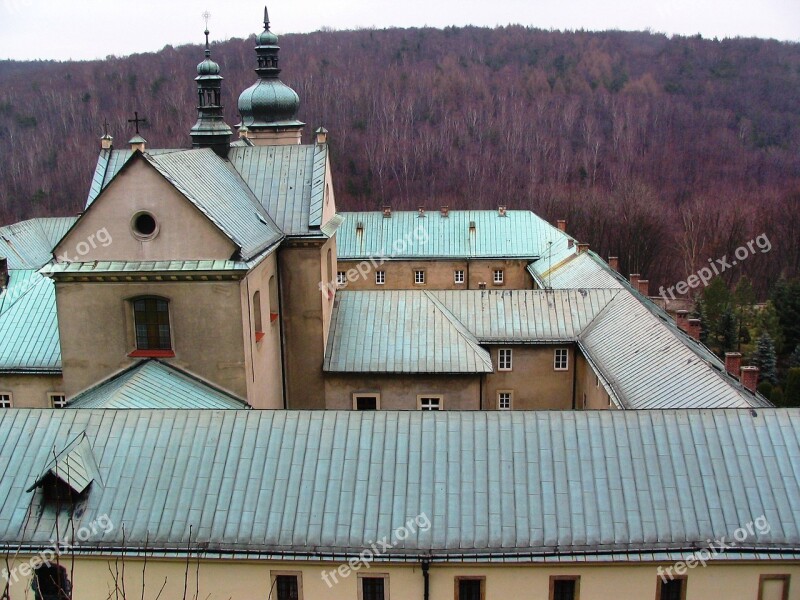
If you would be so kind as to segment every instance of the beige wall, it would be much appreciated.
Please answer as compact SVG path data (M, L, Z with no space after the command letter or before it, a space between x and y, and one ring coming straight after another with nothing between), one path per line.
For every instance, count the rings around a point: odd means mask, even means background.
M212 600L265 600L270 592L271 572L300 572L304 600L358 600L358 574L387 574L389 584L388 600L423 600L423 571L418 564L389 565L376 562L345 577L336 574L336 584L331 576L342 563L249 561L241 559L233 561L202 560L199 564L191 559L185 597ZM435 562L430 569L430 600L453 600L456 576L482 576L486 578L486 600L548 600L549 577L556 575L580 576L580 600L656 600L657 564L617 563L562 565L522 564L518 565L454 564L444 566ZM800 566L797 562L729 563L696 568L688 572L686 600L758 600L759 577L766 574L788 574L791 578L788 600L800 600ZM130 558L116 563L110 558L76 558L72 580L74 597L83 600L106 600L116 581L122 588L122 565L125 567L124 585L127 598L141 598L143 561ZM183 598L186 561L148 558L145 573L145 597L151 600L156 597L163 586L162 598ZM16 567L25 560L20 556L11 566L18 579L12 578L10 592L12 598L32 597L30 575L22 576ZM73 570L68 560L64 565L68 572ZM321 575L328 573L329 587Z
M336 251L335 238L324 240L294 240L284 243L278 254L281 302L283 310L284 354L286 369L286 393L290 409L322 409L325 405L325 390L322 368L335 292L320 284L328 283L327 250L331 250L333 278L336 272Z
M118 260L139 261L219 259L224 260L231 258L237 247L219 231L216 226L173 187L153 168L138 159L118 175L104 190L72 231L59 243L54 252L56 256L64 256L71 261ZM147 211L154 215L159 227L158 233L151 241L141 241L134 235L131 225L133 216L142 211ZM111 243L99 243L109 238ZM102 229L107 233L97 236Z
M244 336L245 369L247 385L247 399L254 408L263 409L280 409L284 407L283 392L283 374L281 354L280 309L277 293L278 285L277 260L275 251L249 272L241 284L242 315L248 315L248 321L242 329ZM257 342L256 329L256 311L255 300L260 296L261 325L263 337ZM275 287L274 294L270 289L270 279ZM275 319L271 318L271 313L275 313Z
M480 282L487 282L486 289L533 289L533 280L526 268L529 261L509 260L421 260L417 261L391 260L377 266L369 261L349 261L341 260L339 264L339 271L349 272L352 268L353 275L345 286L347 290L397 289L479 289ZM504 269L504 285L493 284L493 269ZM414 284L414 274L415 270L425 270L426 285ZM454 284L454 270L463 270L465 274L465 284ZM379 270L385 271L385 284L379 286L375 282L375 272Z
M64 384L61 375L40 375L36 374L22 375L0 374L0 393L10 392L12 396L12 407L17 408L52 408L51 400L47 394L51 393L64 393Z
M489 346L495 371L487 375L484 387L484 408L493 409L497 407L497 396L499 391L513 391L512 406L514 410L570 410L573 406L573 391L574 349L571 345L539 346ZM554 371L554 348L569 348L569 369L565 371ZM512 348L512 371L498 371L498 353L500 348Z
M615 407L609 403L609 396L602 383L598 379L592 367L579 351L576 360L577 377L576 382L576 407L588 410L603 410Z
M325 408L332 410L349 410L353 408L353 393L371 393L376 392L380 394L380 409L385 410L417 410L417 395L433 394L443 396L443 410L479 410L481 375L426 375L336 374L327 373L325 379Z
M56 282L56 298L59 321L65 391L71 396L139 360L126 357L135 347L132 306L126 299L144 295L156 295L169 299L170 322L175 358L165 360L243 398L247 395L243 341L244 337L239 281L215 282L193 282L160 283L76 283Z

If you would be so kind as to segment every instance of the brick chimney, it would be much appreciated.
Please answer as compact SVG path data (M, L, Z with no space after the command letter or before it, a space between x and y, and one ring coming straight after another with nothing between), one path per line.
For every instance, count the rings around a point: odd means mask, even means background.
M757 388L759 376L759 368L755 366L743 366L741 369L741 374L740 381L744 387L754 393L757 391Z
M141 135L137 134L130 141L129 139L129 144L132 151L136 151L137 150L141 152L145 152L146 148L147 142Z
M565 232L566 232L566 220L557 220L557 227L560 231Z
M421 217L425 217L425 211L424 207L420 206L419 208L418 206L418 216Z
M638 290L638 284L641 277L641 275L637 273L635 274L630 274L629 279L630 283L633 288Z
M582 254L588 252L590 245L587 243L582 243L578 242L577 248L578 254Z
M8 263L6 257L0 257L0 289L3 289L7 287L9 280Z
M500 217L505 217L507 212L507 207L501 204L498 208L498 213Z
M609 256L608 259L608 265L615 271L619 272L619 261L618 257L614 256Z
M685 332L689 333L689 312L686 310L677 310L676 313L676 322L679 328Z
M392 212L392 210L390 206L383 206L382 210L384 219L385 218L391 218Z
M645 279L640 279L638 282L638 289L640 293L644 296L649 296L649 280Z
M318 145L322 145L327 144L328 130L323 127L319 127L315 132L316 144Z
M449 206L442 206L440 209L440 213L441 217L445 218L449 217Z
M687 333L693 338L698 341L700 341L701 333L701 320L697 318L692 318L688 320L688 328Z
M106 132L101 138L101 150L108 150L112 149L113 145L113 137Z
M733 376L738 378L740 374L741 367L742 357L741 353L735 352L725 352L725 366L727 373Z

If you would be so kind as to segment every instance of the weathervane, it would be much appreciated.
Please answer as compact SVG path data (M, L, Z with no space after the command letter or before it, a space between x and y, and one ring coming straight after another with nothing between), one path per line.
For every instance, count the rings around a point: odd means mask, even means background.
M207 10L201 15L205 22L205 31L204 31L206 39L206 55L210 57L209 40L209 30L208 26L210 17L211 17L211 13Z
M104 136L106 137L109 135L108 130L108 124L107 119L104 119L103 128Z

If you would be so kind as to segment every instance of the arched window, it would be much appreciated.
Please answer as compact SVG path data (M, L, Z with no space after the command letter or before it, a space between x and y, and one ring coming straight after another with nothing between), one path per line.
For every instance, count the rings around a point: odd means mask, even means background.
M327 252L327 276L326 283L331 284L333 281L333 267L332 250L330 247Z
M169 304L167 300L159 297L142 297L133 300L136 341L137 350L172 350L169 314Z
M268 285L269 291L269 300L270 320L271 324L277 321L279 309L279 300L276 279L274 275L270 277Z
M256 291L253 296L253 304L254 322L255 332L258 333L263 332L262 319L261 302L260 295L260 291Z

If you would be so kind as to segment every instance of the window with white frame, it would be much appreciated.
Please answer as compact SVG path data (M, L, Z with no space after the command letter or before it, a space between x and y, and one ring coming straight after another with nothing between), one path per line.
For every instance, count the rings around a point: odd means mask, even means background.
M495 269L493 272L493 281L495 285L500 285L504 283L504 271L501 269Z
M423 395L418 397L418 402L419 410L424 411L438 411L442 410L442 396Z
M385 271L380 270L375 272L375 283L378 285L384 285L385 283Z
M512 410L512 391L499 391L497 398L497 406L498 410Z
M12 396L10 392L0 392L0 409L5 408L12 408Z
M554 358L554 370L568 370L568 349L564 348L555 349Z
M425 271L423 270L415 270L414 273L414 283L417 284L425 284Z
M454 283L457 284L463 284L465 280L465 275L464 270L455 270L454 273Z
M506 348L501 348L498 352L498 370L503 371L512 371L512 349Z
M337 282L337 286L341 287L347 284L347 277L346 272L342 271L338 271L337 273L337 277L336 282Z
M66 396L63 394L59 394L53 393L49 394L50 402L52 408L57 409L61 409L66 407Z

